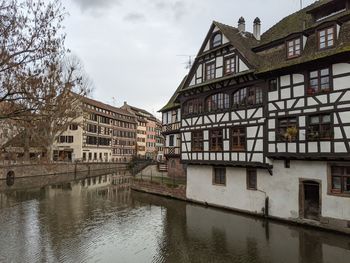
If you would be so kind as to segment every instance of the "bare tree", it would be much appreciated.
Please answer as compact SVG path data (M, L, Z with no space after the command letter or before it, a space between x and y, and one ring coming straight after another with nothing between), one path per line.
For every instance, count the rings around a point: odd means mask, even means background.
M67 130L71 124L77 122L77 119L82 117L82 98L90 93L92 85L85 73L82 65L77 57L69 56L62 61L54 61L45 69L41 71L44 73L37 77L36 81L33 81L31 88L33 92L30 95L30 99L37 108L34 115L29 119L24 120L26 129L30 131L30 136L41 142L45 146L48 160L52 160L53 156L53 145L57 137Z
M0 119L21 117L36 110L38 105L32 103L28 104L32 90L33 85L29 85L40 75L44 64L48 65L53 53L64 55L66 51L64 47L65 36L61 31L62 26L61 24L65 16L65 11L59 0L53 0L50 2L42 0L0 0L0 104L5 104L10 106L3 107L0 111Z

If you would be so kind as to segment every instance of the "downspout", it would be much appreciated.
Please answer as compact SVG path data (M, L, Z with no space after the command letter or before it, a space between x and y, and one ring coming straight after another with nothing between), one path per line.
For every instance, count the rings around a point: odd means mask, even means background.
M258 192L264 193L265 197L265 205L263 209L264 211L264 217L267 218L269 217L269 197L268 197L266 192L261 190L257 189Z

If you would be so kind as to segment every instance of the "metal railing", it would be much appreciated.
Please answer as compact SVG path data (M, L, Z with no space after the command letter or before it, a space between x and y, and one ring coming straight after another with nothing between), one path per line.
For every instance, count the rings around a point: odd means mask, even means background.
M134 177L134 181L137 183L138 181L143 182L149 182L155 184L160 184L165 185L169 187L173 187L186 186L187 182L187 178L175 177L168 177L166 174L168 173L161 173L161 175L153 175L152 172L147 174L146 174L142 172L140 174Z

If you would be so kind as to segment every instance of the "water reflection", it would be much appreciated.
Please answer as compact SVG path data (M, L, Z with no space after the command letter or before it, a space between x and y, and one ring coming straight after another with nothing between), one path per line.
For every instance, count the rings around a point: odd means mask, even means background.
M350 256L350 237L317 231L310 229L270 222L186 203L140 193L132 192L129 187L127 178L110 175L101 176L48 185L42 187L10 191L9 189L0 195L0 262L178 262L241 262L245 263L262 262L279 262L347 263Z

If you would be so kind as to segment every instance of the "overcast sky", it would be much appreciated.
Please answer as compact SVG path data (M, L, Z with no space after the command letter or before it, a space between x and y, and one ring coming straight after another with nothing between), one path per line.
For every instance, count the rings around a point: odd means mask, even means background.
M67 37L66 43L68 48L81 59L88 74L94 83L95 89L91 97L116 106L121 106L125 100L130 104L150 111L154 114L166 103L188 71L183 63L188 59L178 55L196 55L206 35L213 20L235 26L240 16L245 17L247 30L251 32L254 18L258 16L262 22L262 31L266 30L285 16L296 11L300 8L300 0L154 0L62 0L69 14L65 22ZM304 0L304 7L314 0Z

